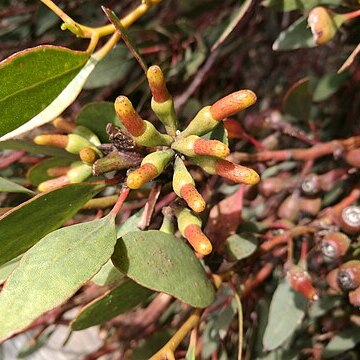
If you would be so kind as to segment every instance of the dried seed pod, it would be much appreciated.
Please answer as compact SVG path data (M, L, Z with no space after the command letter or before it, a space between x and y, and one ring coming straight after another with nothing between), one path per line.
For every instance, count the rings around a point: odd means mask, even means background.
M350 205L352 206L345 207L342 211L340 217L340 225L343 231L352 234L352 233L356 233L360 231L360 207L355 205Z
M348 236L340 232L331 232L324 236L320 243L320 248L323 255L332 260L337 259L343 256L348 251L351 242Z
M310 276L304 269L297 265L292 265L287 273L287 277L289 284L293 290L297 291L304 295L308 299L314 301L319 298L316 289L313 287Z
M340 293L342 292L342 288L341 290L338 280L338 275L339 269L337 268L335 268L327 274L326 279L327 282L331 289L335 291L336 293Z
M300 202L299 207L302 212L309 214L313 216L316 216L319 212L321 208L322 204L322 202L321 198L300 198L299 200Z
M294 193L294 194L288 196L281 204L278 209L277 213L278 217L282 219L286 219L291 221L295 221L297 218L299 214L300 208L299 196L298 195Z
M304 179L301 184L301 189L304 195L313 196L319 193L320 189L321 189L321 185L319 177L316 174L312 173L313 174L308 174Z
M171 150L164 150L151 153L145 157L141 163L140 167L129 174L127 180L127 186L131 189L137 189L141 187L146 183L152 180L160 175L164 170L174 155L174 152Z
M179 230L182 236L186 238L196 252L203 255L207 255L211 253L212 249L212 245L210 241L202 231L201 228L201 221L198 217L191 213L190 209L184 208L177 211L176 213L178 225Z
M174 166L173 185L174 192L181 198L183 198L191 209L196 212L201 212L205 209L206 205L205 201L195 187L195 183L192 177L186 168L182 160L177 156Z
M229 155L230 151L227 145L217 140L209 140L203 139L195 135L191 135L185 138L176 140L171 147L176 151L180 152L185 155L190 157L198 155L206 155L224 158Z
M356 168L360 168L360 148L356 148L358 149L353 149L345 153L344 157L346 162L350 165L356 167Z
M360 286L360 261L358 260L351 260L341 265L339 268L337 279L342 289L346 290L344 291L353 290Z
M349 302L353 305L359 307L360 307L360 287L359 287L354 290L349 292L348 296L349 298Z
M236 183L240 183L250 185L255 185L260 181L260 177L257 172L250 168L235 164L226 160L208 156L196 156L190 159L190 161L199 166L206 172L213 175L216 174L232 181Z

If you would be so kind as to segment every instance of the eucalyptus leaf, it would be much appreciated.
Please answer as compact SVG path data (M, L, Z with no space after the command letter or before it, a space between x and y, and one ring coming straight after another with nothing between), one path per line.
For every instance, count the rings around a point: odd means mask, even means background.
M275 291L270 305L269 318L263 339L263 345L265 350L273 350L283 344L286 340L292 336L304 317L307 302L305 297L291 289L286 280L282 280Z
M80 330L104 323L109 320L122 313L126 312L136 306L147 300L152 293L152 291L139 285L131 280L127 280L115 288L107 292L102 296L100 298L96 299L82 309L75 319L71 324L72 330Z
M16 258L15 258L4 264L0 267L0 284L2 284L16 267L18 264L21 258L20 256Z
M101 186L92 184L72 184L56 190L36 196L30 200L23 203L0 217L0 265L5 263L21 254L30 248L35 244L43 237L50 232L61 226L64 222L70 218L89 200L97 193L101 190Z
M0 192L20 193L24 193L31 196L34 195L34 192L14 182L8 180L4 178L0 177Z
M244 232L245 233L235 234L228 237L225 242L225 247L229 256L233 260L241 260L250 256L256 251L257 247L257 240L256 236L252 233L248 233Z
M327 99L338 91L341 86L345 83L349 76L347 72L339 74L327 74L322 77L318 82L314 90L313 100L317 102L323 101Z
M207 278L203 268L191 249L181 240L172 235L154 230L142 231L130 232L119 239L116 245L112 260L114 264L119 270L138 283L143 286L151 289L169 294L195 307L205 307L209 305L214 301L215 293L213 286Z
M45 312L50 310L62 303L75 293L79 288L93 276L110 257L113 251L116 240L116 235L114 217L108 216L101 219L85 223L74 225L57 230L47 235L27 252L22 258L19 265L9 277L0 295L0 340L5 339L27 326L39 316Z
M328 359L326 358L331 358L342 353L347 351L355 347L360 341L360 332L358 327L354 326L350 326L343 330L332 338L325 348L322 354L323 358Z

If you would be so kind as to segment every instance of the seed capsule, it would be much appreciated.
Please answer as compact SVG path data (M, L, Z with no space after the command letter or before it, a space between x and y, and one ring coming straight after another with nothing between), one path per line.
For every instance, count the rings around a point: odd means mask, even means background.
M344 231L351 234L356 233L360 231L360 207L355 205L351 205L343 209L341 213L340 220L340 225L343 230Z
M301 184L301 189L304 194L309 196L313 196L317 194L320 191L321 187L320 181L319 177L315 174L308 174L304 179L302 183Z
M348 296L349 298L349 302L353 305L359 307L360 307L360 287L359 287L354 290L349 292Z
M358 260L352 260L342 264L339 268L338 276L337 278L340 285L345 291L352 290L360 286L360 261Z
M337 268L335 268L327 274L326 279L327 282L331 289L335 291L337 293L341 293L342 291L342 290L339 285L338 279L338 275L339 269Z
M332 260L337 259L345 255L350 246L351 241L348 236L342 233L338 232L333 232L328 234L321 240L320 245L321 251L323 255Z
M195 187L195 182L186 168L182 160L177 156L174 166L173 185L174 192L181 198L183 198L191 209L196 212L201 212L205 209L206 205L205 201Z
M312 285L310 276L307 271L296 265L293 265L287 273L287 277L289 284L293 290L301 293L308 299L314 301L319 299L316 289Z

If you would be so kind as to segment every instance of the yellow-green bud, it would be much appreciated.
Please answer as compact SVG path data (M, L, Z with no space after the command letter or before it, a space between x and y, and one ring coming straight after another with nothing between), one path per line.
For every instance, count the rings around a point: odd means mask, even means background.
M89 147L93 149L99 154L99 150L95 148L93 144L88 140L81 136L76 134L70 134L68 135L68 139L67 146L64 148L69 152L75 154L79 154L80 151L84 148Z
M73 133L79 135L88 140L94 145L97 146L101 145L101 143L99 139L95 133L86 127L81 125L79 125L74 128Z
M160 133L154 126L153 124L148 121L144 120L145 128L145 130L142 135L138 136L133 136L133 138L137 145L142 146L148 147L159 146L170 146L173 141L172 137L168 135Z
M84 163L82 162L76 162L71 165L71 169L68 171L67 176L69 180L70 183L79 183L83 181L92 175L92 166Z
M163 102L156 102L152 97L151 104L152 109L159 119L164 125L167 133L172 136L176 136L177 124L176 114L175 112L173 99L171 98Z

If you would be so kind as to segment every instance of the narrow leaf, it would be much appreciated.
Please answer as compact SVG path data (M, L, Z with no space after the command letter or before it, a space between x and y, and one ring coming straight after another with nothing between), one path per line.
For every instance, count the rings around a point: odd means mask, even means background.
M153 230L145 231L130 232L118 240L112 259L115 266L122 272L141 285L157 291L167 293L176 297L182 301L196 307L205 307L211 304L214 300L215 294L213 286L207 278L204 270L199 261L189 247L181 240L172 235Z
M23 256L18 267L14 271L8 279L0 295L0 340L5 339L28 325L43 313L52 309L62 303L71 296L87 281L92 277L111 256L116 240L114 217L108 216L102 219L86 223L78 224L57 230L46 236Z
M117 287L109 291L83 308L71 325L73 330L80 330L104 323L116 316L129 310L145 301L152 293L152 291L137 284L131 280L127 280Z
M33 194L34 196L34 192L18 184L1 177L0 178L0 192L20 193L24 193L32 196Z
M5 263L21 254L30 248L35 244L43 237L50 232L61 226L64 222L70 218L89 200L102 189L99 185L89 184L72 184L56 190L36 196L30 200L24 203L8 212L0 218L0 265Z
M4 264L0 267L0 284L2 284L8 277L18 264L21 258L20 256L16 258L15 258Z

